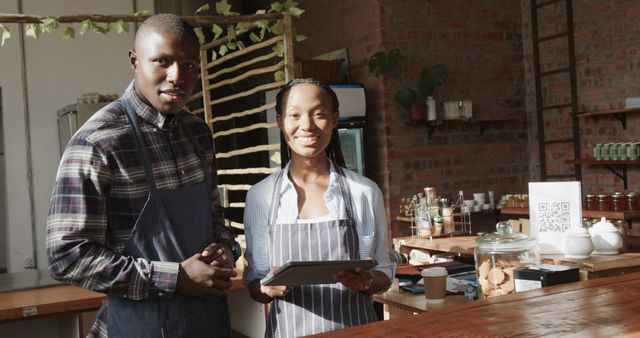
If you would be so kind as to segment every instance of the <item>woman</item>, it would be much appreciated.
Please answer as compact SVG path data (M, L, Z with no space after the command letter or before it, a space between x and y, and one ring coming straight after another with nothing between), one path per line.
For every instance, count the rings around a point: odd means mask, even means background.
M256 184L248 191L244 217L248 266L245 270L244 281L254 300L264 303L272 302L265 336L298 337L363 324L377 320L372 305L372 294L388 290L396 267L390 260L385 211L381 191L374 182L344 167L336 127L339 120L338 99L330 87L312 79L292 80L278 92L276 99L277 122L287 146L283 153L285 167ZM259 283L273 267L281 266L288 261L333 260L353 260L362 258L374 258L378 265L372 269L358 268L354 271L340 271L333 276L338 283L331 284L296 286L264 286Z

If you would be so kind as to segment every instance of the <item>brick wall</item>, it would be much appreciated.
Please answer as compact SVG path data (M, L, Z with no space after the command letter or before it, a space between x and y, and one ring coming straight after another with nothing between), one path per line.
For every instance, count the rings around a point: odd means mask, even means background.
M469 199L473 192L495 190L497 195L525 191L528 178L528 144L525 117L521 3L514 1L408 0L402 1L380 0L300 0L300 7L308 11L295 24L298 32L310 38L296 45L295 56L306 58L336 49L349 48L351 81L363 83L367 90L367 163L369 175L382 187L391 218L397 215L400 198L409 197L426 186L435 186L442 195L453 197L461 189ZM465 99L473 100L474 116L480 119L515 117L521 120L490 122L481 136L479 124L448 122L437 128L429 141L427 126L407 125L408 113L393 101L393 94L400 84L397 78L377 78L368 72L367 60L377 50L399 48L405 56L406 72L409 83L415 83L421 68L438 63L446 64L450 71L449 81L434 92L442 115L442 101Z
M631 96L640 96L640 0L573 0L573 6L578 102L579 112L623 107L625 98ZM621 124L613 115L580 118L581 158L593 158L592 150L595 143L640 141L640 114L628 114L627 119L627 129L623 129ZM539 180L539 160L537 154L537 139L532 54L530 6L528 0L522 0L525 74L526 102L530 125L529 134L530 145L536 152L529 165L532 179ZM622 181L602 166L582 166L583 192L602 192L623 191ZM557 5L545 7L539 11L540 37L564 31L565 10L563 1ZM542 70L566 66L566 41L561 40L553 43L546 43L541 49ZM543 89L545 104L568 102L567 78L556 77L545 82ZM568 111L550 113L555 115L545 126L546 139L560 138L571 134ZM556 171L571 171L574 167L563 163L565 153L572 154L572 150L560 146L551 148L548 154L552 161L557 158L550 169ZM640 166L629 166L628 174L629 190L640 191Z

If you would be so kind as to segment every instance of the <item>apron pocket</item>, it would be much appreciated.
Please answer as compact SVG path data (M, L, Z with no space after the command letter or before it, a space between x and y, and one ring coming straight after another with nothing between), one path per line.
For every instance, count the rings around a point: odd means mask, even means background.
M187 338L194 337L213 337L220 333L220 327L216 327L215 322L216 322L215 318L216 314L210 313L201 313L177 319L163 321L162 326L162 337L166 338L181 337Z

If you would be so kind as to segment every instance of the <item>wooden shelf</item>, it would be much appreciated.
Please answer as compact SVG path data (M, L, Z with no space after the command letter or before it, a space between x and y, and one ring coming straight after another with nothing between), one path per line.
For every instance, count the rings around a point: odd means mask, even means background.
M605 217L608 219L621 220L640 219L640 210L635 210L620 212L608 211L604 211L582 210L582 216L588 218L596 218ZM529 215L529 208L502 208L501 211L502 214L515 215Z
M606 115L612 115L616 117L622 125L622 129L626 129L626 114L631 113L640 113L640 107L638 108L623 108L613 109L601 110L582 112L576 114L577 117L586 117Z
M567 160L566 163L571 164L579 164L600 165L640 165L640 160L597 160L593 158L588 158L590 159L572 160Z
M640 107L636 108L622 108L614 109L600 110L592 111L580 112L576 114L576 116L581 117L593 116L604 115L608 115L632 113L640 113Z
M625 190L628 189L628 184L627 165L636 165L640 166L640 160L596 160L594 157L589 159L573 160L567 160L566 163L573 164L577 164L600 165L605 166L608 170L620 178L623 182L623 187ZM621 167L622 171L620 172L613 167Z
M446 123L461 123L478 124L480 127L480 135L483 135L485 130L488 128L488 123L498 122L505 121L521 121L525 120L525 116L513 115L507 116L498 116L478 118L479 117L473 117L469 119L451 119L447 120L439 119L431 121L420 121L410 120L404 123L407 126L426 126L428 129L428 139L431 140L434 131L439 127Z

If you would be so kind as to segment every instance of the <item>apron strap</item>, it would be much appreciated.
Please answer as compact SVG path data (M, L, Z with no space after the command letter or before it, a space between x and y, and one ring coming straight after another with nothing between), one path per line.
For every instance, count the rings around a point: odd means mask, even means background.
M271 205L268 221L268 226L274 225L277 220L277 213L279 208L280 202L280 194L283 172L281 169L278 173L275 184L274 183L274 188L272 192Z
M151 192L152 194L156 194L156 184L155 179L152 172L149 158L139 126L137 118L129 101L125 99L120 98L119 100L123 106L128 118L130 121L133 129L133 133L136 144L139 151L138 151L137 155L139 159L143 164L145 172L145 176Z
M193 133L193 131L185 127L181 120L181 125L183 129L189 136L193 145L194 145L197 154L201 162L205 175L205 180L210 180L210 175L209 168L204 151L201 144L197 140ZM214 161L215 163L215 157L214 157ZM215 151L214 154L215 155Z
M337 175L337 179L341 189L341 193L345 204L346 218L349 219L353 219L352 202L352 198L349 186L346 182L346 177L343 168L339 166L334 162L332 164L336 169ZM272 193L271 204L268 221L268 225L276 224L277 219L277 213L280 203L280 195L279 197L282 182L283 170L281 170L278 174Z

